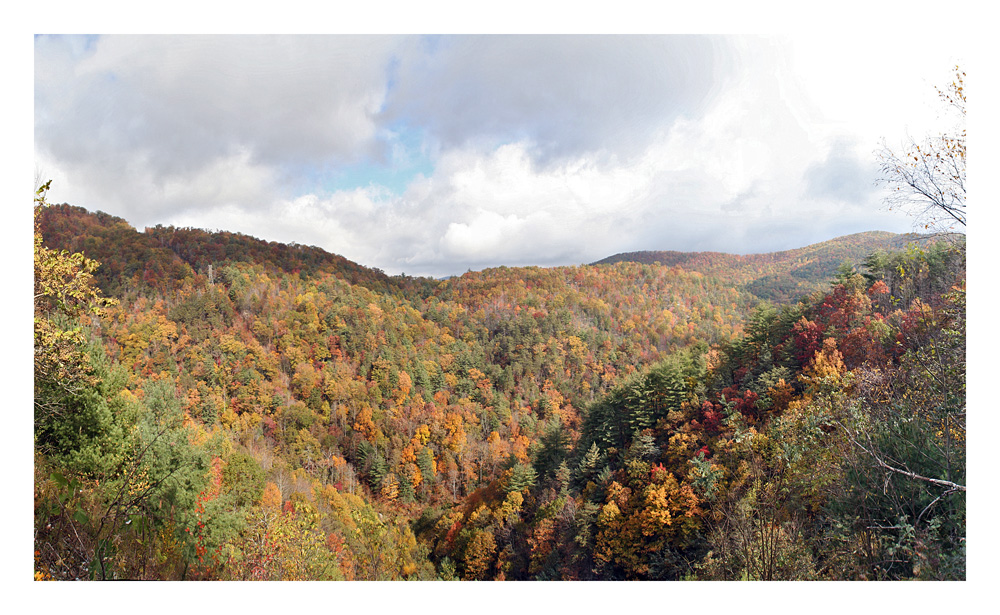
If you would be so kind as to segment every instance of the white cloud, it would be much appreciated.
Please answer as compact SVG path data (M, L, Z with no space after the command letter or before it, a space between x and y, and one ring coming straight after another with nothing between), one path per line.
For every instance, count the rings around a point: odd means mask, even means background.
M480 258L483 253L494 254L506 252L504 243L510 244L512 239L524 231L528 221L513 214L503 216L495 212L480 210L470 223L451 222L442 238L441 243L444 253L457 260L472 260ZM543 211L537 217L548 217Z
M878 81L850 54L823 56L824 39L589 37L427 38L407 37L183 37L39 38L36 42L36 161L56 179L53 198L122 216L139 227L159 223L239 231L267 239L318 245L363 264L397 273L445 275L483 266L590 262L616 252L649 249L752 251L788 248L863 229L907 230L908 219L880 211L870 159L880 135L901 134L916 88L934 106L933 88L901 87L903 76ZM388 190L359 179L357 188L331 190L328 178L380 163L419 170L403 189ZM919 55L928 64L939 55Z
M36 147L41 155L66 167L75 189L102 195L112 206L150 191L180 192L179 184L193 183L187 190L196 200L189 205L163 197L165 207L225 205L235 183L245 181L245 175L220 176L201 194L199 177L242 161L239 169L269 167L274 175L289 167L321 169L379 154L377 114L385 94L385 68L395 41L386 37L156 36L115 36L98 38L85 48L77 38L41 37L36 41ZM124 196L114 187L128 176L141 192ZM126 208L127 217L145 217L141 210ZM256 181L245 189L259 188Z

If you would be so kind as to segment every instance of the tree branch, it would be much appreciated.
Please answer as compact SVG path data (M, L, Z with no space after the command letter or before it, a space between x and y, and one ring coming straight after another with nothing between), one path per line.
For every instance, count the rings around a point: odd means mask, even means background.
M948 488L952 491L967 491L967 487L949 481L925 477L912 472L895 467L883 461L879 456L862 445L852 436L850 431L843 424L838 421L837 423L844 429L850 441L856 446L865 452L882 468L909 478L926 482Z

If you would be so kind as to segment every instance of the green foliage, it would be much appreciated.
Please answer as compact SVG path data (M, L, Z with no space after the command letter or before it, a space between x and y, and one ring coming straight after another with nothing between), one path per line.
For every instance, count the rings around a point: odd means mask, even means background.
M695 404L703 393L707 375L703 349L697 348L690 351L677 353L613 390L608 396L588 408L581 440L591 443L598 443L604 451L615 451L626 450L634 434L653 427L659 421L668 419L674 413L681 411L685 405Z
M966 508L966 434L964 289L955 289L939 313L937 326L928 329L927 338L902 356L897 371L891 377L870 371L861 372L856 385L863 395L856 414L845 427L846 435L860 452L848 471L850 481L860 487L847 493L838 504L857 513L856 524L882 528L871 559L890 555L890 565L876 564L872 573L880 578L921 578L964 579Z
M232 323L235 312L232 304L216 285L209 285L204 291L191 295L173 308L169 314L170 319L184 326L189 335L197 341L203 341L212 336L214 332L223 330Z
M533 467L529 465L519 463L511 467L507 474L504 487L506 492L524 492L536 485L538 478L537 473Z
M91 477L98 477L115 472L124 461L128 445L126 438L128 427L134 419L135 409L122 395L126 374L121 368L109 364L101 347L91 343L87 351L88 362L93 374L92 384L82 383L69 387L38 382L36 388L36 409L42 407L54 409L36 414L35 444L37 450L46 454L54 461L71 472Z
M554 477L559 467L564 461L569 450L570 442L570 437L563 425L557 418L549 421L543 429L539 442L539 446L534 460L533 467L540 481L545 481Z
M263 494L265 483L265 478L263 470L254 458L245 453L236 451L227 460L222 472L223 486L224 490L232 499L233 505L239 507L245 507L259 502Z

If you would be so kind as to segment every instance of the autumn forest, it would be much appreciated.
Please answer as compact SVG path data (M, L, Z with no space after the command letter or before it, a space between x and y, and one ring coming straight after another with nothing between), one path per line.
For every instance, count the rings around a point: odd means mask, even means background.
M34 290L34 572L36 580L841 580L966 579L965 240L962 233L910 234L860 233L785 252L741 256L718 253L648 252L621 254L587 266L491 268L443 280L388 275L317 248L263 241L242 234L158 226L140 232L123 219L65 204L48 204L43 185L35 197Z

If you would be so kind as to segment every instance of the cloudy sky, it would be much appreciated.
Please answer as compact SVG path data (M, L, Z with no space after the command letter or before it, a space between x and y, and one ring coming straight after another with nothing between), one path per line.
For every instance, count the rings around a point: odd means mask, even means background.
M314 245L393 274L445 276L496 265L585 264L615 253L638 250L710 250L743 253L788 249L863 230L909 231L913 220L883 207L874 154L884 138L892 146L951 126L933 88L948 82L953 65L966 59L955 37L932 38L917 47L881 33L852 35L826 34L755 36L522 35L102 36L34 36L34 133L36 174L54 180L49 199L121 216L139 229L158 224L238 231L264 239Z

